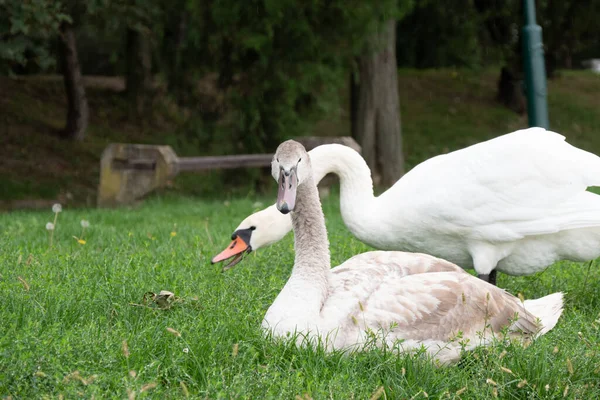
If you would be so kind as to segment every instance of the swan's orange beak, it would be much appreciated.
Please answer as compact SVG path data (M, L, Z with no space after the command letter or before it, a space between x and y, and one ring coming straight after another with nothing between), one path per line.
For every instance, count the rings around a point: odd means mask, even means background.
M298 182L297 178L296 169L294 168L287 172L282 168L279 175L278 185L277 208L281 213L286 214L294 210L296 198L296 191Z
M233 240L227 248L217 255L211 260L211 264L217 263L228 259L233 258L224 268L223 266L223 271L227 270L231 268L242 260L244 254L249 253L252 249L248 241L244 240L242 232L238 233L238 231L232 235Z

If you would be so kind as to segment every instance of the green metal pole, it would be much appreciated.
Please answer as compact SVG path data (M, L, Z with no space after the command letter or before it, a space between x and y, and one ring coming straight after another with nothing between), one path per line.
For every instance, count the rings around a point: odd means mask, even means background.
M547 98L546 73L544 59L544 54L542 36L542 28L536 23L535 6L535 0L524 0L524 7L525 25L522 30L523 34L523 56L527 99L528 119L530 127L536 126L548 129L549 125Z

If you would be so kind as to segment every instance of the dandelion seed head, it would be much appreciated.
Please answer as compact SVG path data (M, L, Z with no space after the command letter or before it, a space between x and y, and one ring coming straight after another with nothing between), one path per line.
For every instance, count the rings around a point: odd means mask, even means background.
M52 222L48 222L46 225L46 229L49 231L55 230L54 229L55 227L53 223Z
M182 351L187 354L188 352L189 354L189 348L185 347Z
M81 223L82 228L89 228L90 224L89 221L85 220L81 220L80 225Z
M62 212L62 207L60 203L55 203L52 207L52 211L55 213L59 213Z

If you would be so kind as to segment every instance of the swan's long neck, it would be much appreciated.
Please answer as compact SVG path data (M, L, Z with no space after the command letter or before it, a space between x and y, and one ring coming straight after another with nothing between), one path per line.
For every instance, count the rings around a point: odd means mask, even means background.
M319 182L327 173L334 173L340 177L340 202L341 212L345 223L352 232L360 238L360 229L369 218L365 213L377 209L376 203L377 199L374 195L373 188L373 183L370 170L364 159L355 150L343 145L336 144L317 147L310 152L315 181Z

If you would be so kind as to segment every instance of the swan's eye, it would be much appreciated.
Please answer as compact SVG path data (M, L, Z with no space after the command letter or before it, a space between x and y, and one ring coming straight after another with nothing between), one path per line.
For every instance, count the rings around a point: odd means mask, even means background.
M253 231L256 230L256 226L251 226L249 229Z

